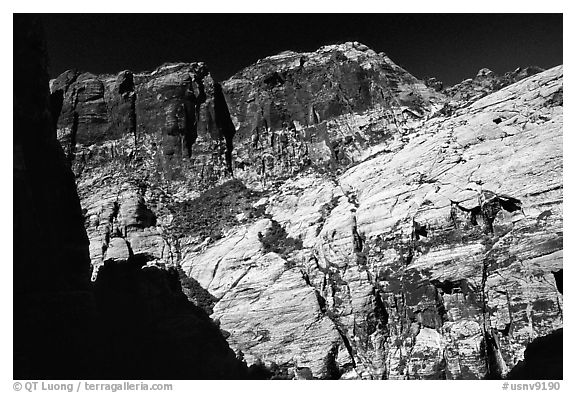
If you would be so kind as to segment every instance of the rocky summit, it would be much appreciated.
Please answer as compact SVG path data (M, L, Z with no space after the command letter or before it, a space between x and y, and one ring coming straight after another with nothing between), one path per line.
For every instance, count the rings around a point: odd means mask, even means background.
M227 363L238 367L237 375L282 379L444 379L561 378L563 310L562 292L563 252L563 69L561 65L547 70L530 67L499 76L484 68L473 78L446 89L437 79L421 81L386 57L355 41L303 53L287 51L260 60L223 82L214 81L205 63L167 63L150 72L123 71L111 76L71 70L50 81L49 107L58 139L75 176L84 227L88 238L93 286L107 289L100 304L103 310L111 309L127 288L139 287L148 304L140 312L161 316L167 292L196 308L182 322L170 314L180 336L199 334L197 315L201 309L228 344L212 339ZM253 367L247 375L228 357L233 349L238 363ZM161 284L142 287L142 280Z

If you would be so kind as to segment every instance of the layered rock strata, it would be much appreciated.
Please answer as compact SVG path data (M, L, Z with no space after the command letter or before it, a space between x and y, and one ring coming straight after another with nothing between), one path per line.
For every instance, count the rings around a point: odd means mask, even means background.
M562 147L563 71L561 66L527 77L506 87L491 85L478 94L451 98L417 80L386 57L354 42L303 54L286 52L262 60L219 85L211 80L203 65L168 65L150 73L133 74L133 89L125 71L117 76L80 76L66 87L64 75L51 83L55 105L62 89L64 117L58 123L60 139L71 157L84 212L95 279L100 265L121 266L131 260L159 269L176 269L188 299L211 314L238 357L277 378L454 379L507 378L530 368L531 351L523 352L536 338L556 337L562 326ZM102 93L78 95L77 91L97 91L86 80L100 80ZM122 104L128 113L119 123Z

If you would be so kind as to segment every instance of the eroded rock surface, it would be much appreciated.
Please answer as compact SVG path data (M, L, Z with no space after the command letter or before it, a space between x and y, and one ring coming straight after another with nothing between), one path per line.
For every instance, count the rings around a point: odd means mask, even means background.
M385 56L357 43L345 43L305 54L286 52L259 61L220 85L212 81L203 65L170 65L137 76L125 71L116 76L62 76L52 83L52 91L64 90L63 112L73 113L59 122L60 141L70 147L89 240L95 279L100 265L120 266L131 257L153 269L177 271L187 298L211 314L239 358L277 378L452 379L504 378L523 367L524 351L537 338L555 334L562 326L562 176L563 70L561 66L497 86L486 82L492 75L482 71L476 94L451 98L411 76ZM129 115L116 123L123 106ZM84 107L70 105L75 94ZM106 104L106 111L99 109L102 93Z
M189 301L182 290L176 269L162 269L152 266L142 268L148 255L156 255L158 243L154 214L147 208L140 189L124 187L118 195L93 187L97 199L87 209L85 196L91 192L78 184L83 197L79 197L68 157L77 153L66 136L67 130L59 129L61 147L57 138L57 119L61 109L70 114L63 94L49 95L46 51L42 28L37 16L17 13L14 17L14 243L14 347L13 378L19 380L60 379L157 379L244 378L250 372L229 347L221 332L208 315ZM73 127L78 127L72 137L87 140L108 137L109 130L103 126L103 83L86 75L78 83L78 105L72 115ZM106 262L95 283L90 282L90 258ZM106 242L96 244L94 234L104 236ZM122 81L120 94L130 94ZM95 209L99 214L90 214L88 209ZM85 225L90 229L90 245ZM91 224L90 219L103 220ZM67 83L66 75L61 79Z
M535 66L528 67L518 67L516 70L500 75L487 68L480 69L475 77L467 79L453 86L444 89L443 92L454 100L467 103L475 101L489 94L499 90L509 85L536 74L545 70Z
M222 84L238 135L235 140L237 175L249 181L265 182L270 178L285 178L310 166L320 169L344 168L404 137L414 128L418 121L443 105L446 99L397 65L383 53L378 54L361 43L349 42L343 44L326 46L309 53L284 52L260 60L255 64L244 69Z

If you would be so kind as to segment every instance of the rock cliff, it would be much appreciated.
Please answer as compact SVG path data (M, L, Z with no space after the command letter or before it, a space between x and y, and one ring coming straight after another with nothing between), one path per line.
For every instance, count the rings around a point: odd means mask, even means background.
M57 125L59 138L74 168L89 241L94 280L135 260L148 269L177 272L188 299L208 312L240 359L265 370L264 375L275 378L454 379L512 378L534 368L533 360L544 343L555 342L562 329L562 172L563 66L530 75L509 76L510 82L487 83L488 73L446 91L418 80L386 57L356 42L324 47L312 53L285 52L261 60L221 83L214 82L203 63L165 65L152 72L103 75L68 72L51 81L52 106L63 111Z
M182 290L176 269L142 268L145 263L123 248L127 246L114 239L111 247L114 251L111 263L104 266L95 283L90 282L90 257L89 238L85 229L86 213L82 206L68 158L76 154L74 141L96 141L109 131L101 123L102 86L86 77L84 87L76 96L60 90L50 96L46 53L42 28L37 17L22 14L14 16L14 243L14 379L25 380L52 379L86 379L231 378L258 377L232 351L218 328L205 312L188 301ZM57 119L61 109L73 119L72 138L67 130L58 130L63 149L57 139ZM71 113L69 98L79 96L79 103ZM132 208L138 210L140 205L123 207L122 214L129 217ZM135 224L145 226L152 219L146 210L142 221Z
M344 168L370 154L378 146L400 139L410 132L414 122L424 118L444 103L445 98L426 86L382 53L378 54L359 42L350 42L343 44L326 46L308 54L288 51L263 59L241 71L223 83L233 121L238 131L235 141L239 168L237 175L251 179L249 172L256 172L259 180L275 177L283 178L309 166L322 170L326 168Z

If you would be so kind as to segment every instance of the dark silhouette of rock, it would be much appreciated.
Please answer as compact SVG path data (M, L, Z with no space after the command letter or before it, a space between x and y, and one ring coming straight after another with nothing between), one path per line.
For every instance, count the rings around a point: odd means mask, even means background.
M559 329L549 334L538 338L528 345L524 353L524 360L519 362L508 374L508 379L523 380L551 380L563 380L563 329Z
M102 375L112 379L216 379L243 378L246 373L245 365L238 361L217 327L204 311L190 303L182 290L176 269L165 270L154 267L143 267L136 257L124 264L107 263L100 270L95 286L95 292L100 321L107 322L101 324L97 334L102 347Z
M153 267L142 268L146 261L137 255L129 255L124 263L108 262L94 285L90 283L90 260L84 213L81 209L73 174L68 161L57 140L55 124L61 102L58 98L59 93L49 95L45 47L42 29L36 17L27 15L15 15L14 60L14 379L127 379L175 379L242 378L248 375L246 364L237 359L218 328L202 310L189 302L183 292L175 270L163 270ZM101 100L103 83L84 80L81 102ZM123 95L129 97L132 92L128 75L124 74L124 80L120 84ZM89 111L80 115L80 124L97 119L100 114ZM100 131L97 126L81 138L97 138ZM68 75L58 83L69 88L75 78ZM68 101L63 108L69 113Z
M87 238L73 174L66 161L57 139L50 105L46 56L42 29L37 19L29 16L14 15L14 234L14 377L20 379L70 377L85 375L83 371L91 361L89 336L94 315L93 299L89 289L90 263Z

